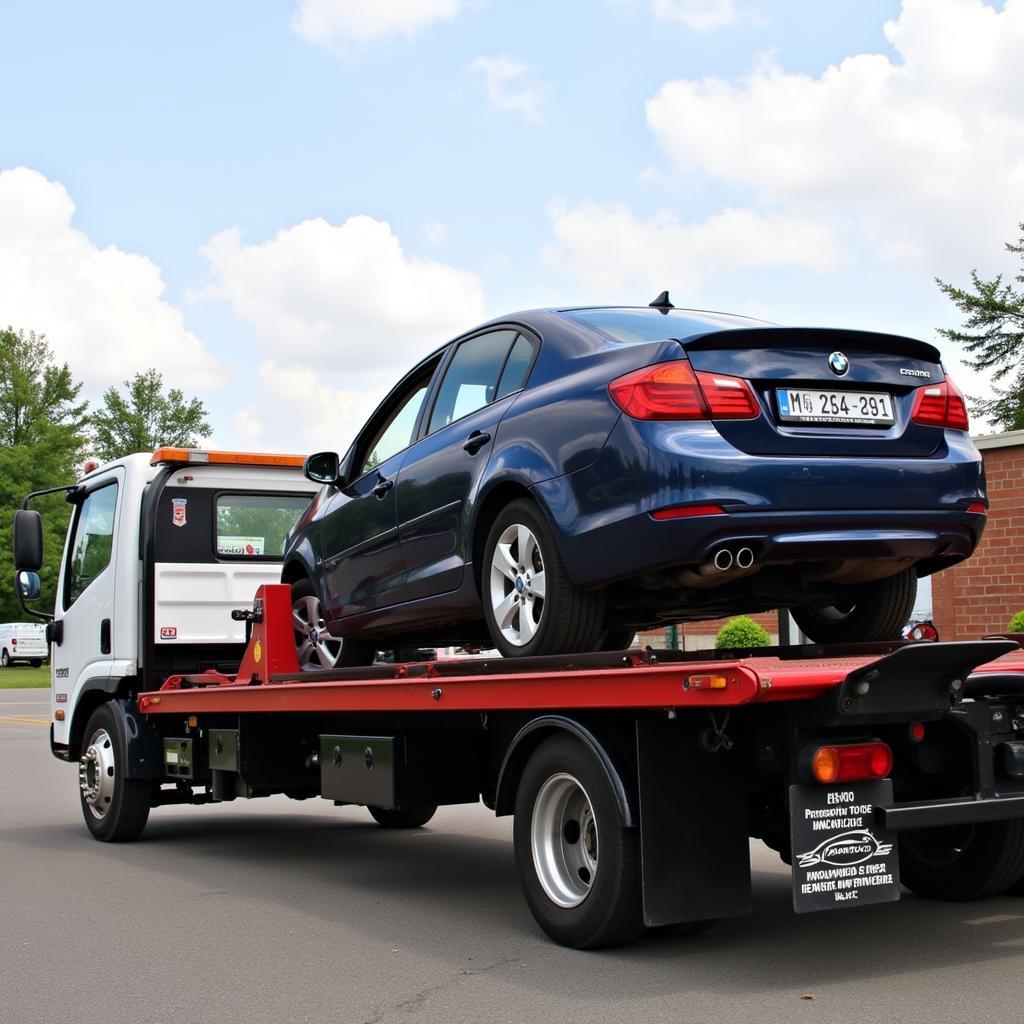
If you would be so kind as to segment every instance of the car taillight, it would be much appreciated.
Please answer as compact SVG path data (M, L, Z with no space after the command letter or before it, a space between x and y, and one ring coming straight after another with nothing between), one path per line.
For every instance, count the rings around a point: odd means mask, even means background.
M658 420L749 419L758 417L760 410L748 383L743 378L693 370L688 360L673 360L626 374L609 384L609 392L614 402L626 414L636 419Z
M918 388L915 395L911 416L911 420L916 423L965 431L969 429L968 416L964 397L951 378L947 377L943 382Z
M811 774L816 781L823 784L880 779L885 778L890 773L893 763L892 751L888 745L882 742L870 742L819 747L812 753L810 761Z

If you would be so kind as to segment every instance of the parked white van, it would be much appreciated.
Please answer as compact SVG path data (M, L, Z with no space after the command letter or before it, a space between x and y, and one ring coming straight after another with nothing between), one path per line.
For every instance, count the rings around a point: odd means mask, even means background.
M45 637L45 626L41 623L17 623L0 624L0 665L5 668L17 661L30 663L34 668L40 666L47 655L47 645Z

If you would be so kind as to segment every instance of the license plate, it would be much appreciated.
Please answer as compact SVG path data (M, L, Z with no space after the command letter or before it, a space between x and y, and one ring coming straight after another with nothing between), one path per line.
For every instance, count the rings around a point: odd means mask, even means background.
M870 393L785 388L776 390L780 420L785 423L841 424L849 425L886 426L894 424L893 404L891 396L886 393Z
M900 898L899 867L895 834L876 825L873 818L874 805L892 805L893 792L891 780L846 783L829 786L794 785L789 788L794 910L799 913L894 901Z

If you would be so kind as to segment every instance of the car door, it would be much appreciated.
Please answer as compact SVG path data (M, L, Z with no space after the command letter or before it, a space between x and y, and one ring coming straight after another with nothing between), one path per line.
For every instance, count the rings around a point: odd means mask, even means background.
M406 595L410 600L455 591L463 581L465 563L470 560L468 529L473 501L492 451L498 423L521 388L533 355L535 343L515 329L496 329L460 342L445 366L422 437L409 450L398 477L397 510L402 553L406 568Z
M439 357L416 370L387 398L355 442L349 479L328 498L328 506L322 521L321 541L326 618L332 622L401 601L404 597L404 567L400 551L397 524L395 483L416 428L434 370L439 362Z
M86 491L78 496L72 521L70 538L62 568L54 619L61 624L62 634L60 642L52 647L52 661L55 691L76 693L88 680L110 677L114 622L117 547L113 542L124 473L119 466L95 480L90 480Z

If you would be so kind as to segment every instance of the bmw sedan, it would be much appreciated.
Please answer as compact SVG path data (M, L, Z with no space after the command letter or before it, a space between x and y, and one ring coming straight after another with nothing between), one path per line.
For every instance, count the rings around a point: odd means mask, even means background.
M968 558L979 541L988 508L981 459L969 437L966 405L932 345L906 337L850 330L786 328L738 316L676 309L664 293L649 307L548 309L505 316L452 340L411 369L374 412L344 456L320 452L307 460L306 475L323 486L288 539L282 579L294 587L296 635L305 668L368 663L378 648L411 645L496 647L507 657L625 648L639 629L782 607L818 643L897 639L914 606L917 580Z

